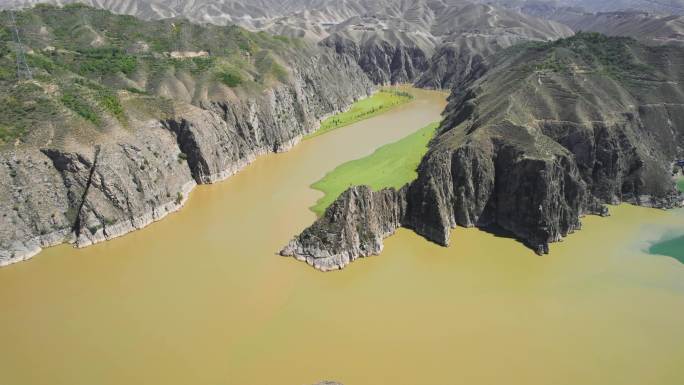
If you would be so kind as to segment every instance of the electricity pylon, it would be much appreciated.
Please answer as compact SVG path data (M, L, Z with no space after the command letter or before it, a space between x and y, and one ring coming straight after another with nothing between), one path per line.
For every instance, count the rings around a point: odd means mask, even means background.
M16 48L16 53L15 53L17 65L17 76L19 80L23 79L32 80L32 73L26 59L25 50L23 43L22 43L18 27L17 26L14 11L10 9L9 12L10 22L10 26L13 31Z

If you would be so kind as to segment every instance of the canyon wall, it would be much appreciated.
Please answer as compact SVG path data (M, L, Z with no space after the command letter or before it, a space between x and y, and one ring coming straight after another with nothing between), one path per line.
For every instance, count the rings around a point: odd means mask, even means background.
M91 147L53 147L48 144L40 148L17 149L0 153L0 204L2 208L0 219L0 266L29 258L45 247L69 241L80 247L117 237L145 226L180 208L196 184L211 183L227 178L262 154L288 150L304 136L316 130L321 119L345 109L356 100L368 96L373 90L373 84L350 58L320 51L315 55L292 65L292 78L289 83L276 85L257 96L246 99L204 102L198 105L178 104L172 117L162 120L148 120Z

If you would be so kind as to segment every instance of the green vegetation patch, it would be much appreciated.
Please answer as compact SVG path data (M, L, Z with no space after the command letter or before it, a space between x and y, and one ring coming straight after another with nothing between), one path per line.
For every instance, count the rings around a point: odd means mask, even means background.
M14 129L13 131L11 127L0 125L0 142L6 142L10 140L15 136L14 133Z
M684 177L679 179L678 178L676 185L679 191L683 193L684 193Z
M103 89L96 92L95 97L99 105L106 111L123 123L125 122L125 117L124 110L117 95L109 89Z
M126 54L123 50L116 48L97 48L93 49L81 49L75 59L78 67L78 72L84 76L91 75L105 75L121 73L128 75L132 74L137 69L137 57Z
M385 112L395 107L413 100L414 96L405 91L390 89L383 89L380 91L368 98L355 102L348 111L333 116L323 121L319 129L314 133L308 136L307 138L315 137L336 129L370 118Z
M369 156L342 164L310 187L322 191L325 195L310 209L318 215L322 215L327 207L345 191L352 186L361 185L367 185L376 191L385 188L399 188L412 181L417 177L417 168L421 160L427 151L429 142L437 130L439 123L433 123L398 141L381 147Z
M646 73L650 73L655 70L646 64L639 62L632 49L637 40L626 37L609 37L599 33L589 32L579 32L571 37L550 42L540 43L528 43L520 46L528 50L546 52L544 56L532 66L535 71L568 72L578 59L586 65L587 69L619 79L639 77Z
M30 68L35 72L36 69L41 69L45 71L50 74L54 74L57 71L58 67L53 61L44 56L40 54L34 54L27 54L27 62Z
M13 68L9 68L2 66L0 66L0 81L12 80L16 77L16 73Z
M560 72L567 71L569 66L561 60L559 60L555 52L547 57L541 62L535 65L535 71L539 71L543 72L547 71L556 72Z
M48 122L52 122L56 120L58 115L58 108L50 99L46 97L42 89L38 86L32 83L19 83L0 90L0 142L7 143L17 138L21 138L25 134L39 125Z
M74 90L66 90L63 94L60 100L65 106L86 120L96 125L101 124L101 118L84 97Z
M33 79L17 75L16 47L12 29L0 22L0 146L21 139L29 139L30 132L43 126L55 126L60 140L65 139L74 128L71 119L77 115L98 127L111 116L126 126L132 113L145 117L167 117L174 115L174 103L155 94L165 80L173 81L188 73L200 88L220 83L239 88L250 95L260 92L274 82L288 80L289 70L285 65L298 49L309 47L302 40L273 36L267 33L253 33L236 26L197 25L183 19L146 21L78 4L62 6L42 5L14 12ZM141 78L147 79L145 88L131 88L131 84ZM8 11L0 11L0 21L9 19ZM188 54L179 59L174 51ZM200 56L193 56L198 52L207 52Z
M205 72L209 70L213 67L215 62L214 58L210 57L196 57L191 59L192 63L193 63L194 67L191 71L193 74L197 74Z
M92 95L99 107L123 123L127 122L126 121L124 109L115 91L87 79L75 79L74 83L88 88L93 91Z
M242 84L244 80L242 75L238 69L232 68L227 67L220 70L216 73L216 78L222 83L230 87L236 87Z
M276 61L270 53L266 50L263 50L255 55L255 66L259 74L259 80L267 79L271 77L285 83L288 77L288 73L286 69Z

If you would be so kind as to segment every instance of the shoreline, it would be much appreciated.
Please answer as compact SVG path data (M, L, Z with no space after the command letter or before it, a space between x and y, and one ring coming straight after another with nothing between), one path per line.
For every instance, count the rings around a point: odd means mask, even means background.
M243 159L220 172L208 176L202 183L197 183L193 178L182 186L182 199L178 203L174 199L164 204L157 206L142 214L126 221L120 221L100 228L93 234L82 234L79 238L74 231L63 230L50 233L33 238L25 242L15 242L21 252L14 252L9 258L0 260L0 268L27 261L38 255L45 249L64 244L70 244L79 249L116 239L138 230L142 229L164 219L169 215L181 210L189 199L191 194L199 184L213 184L222 182L237 174L260 157L272 153L281 153L289 151L312 134L319 130L323 121L330 117L350 110L355 103L375 95L381 89L375 88L368 94L358 98L344 108L324 115L313 125L310 132L298 135L281 144L277 148L271 149L264 147L255 150Z

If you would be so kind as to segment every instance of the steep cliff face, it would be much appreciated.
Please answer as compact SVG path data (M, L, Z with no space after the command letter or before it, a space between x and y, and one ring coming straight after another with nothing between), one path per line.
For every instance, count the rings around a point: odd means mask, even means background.
M358 64L375 84L389 84L412 83L429 68L429 59L433 49L411 45L393 44L384 40L371 40L358 43L346 36L334 35L321 43L326 46L334 49L340 53L347 54L356 59Z
M197 183L211 183L228 178L262 154L287 150L305 135L316 130L319 121L327 115L343 110L356 99L367 95L373 89L367 77L343 58L323 55L311 59L310 65L302 69L293 84L279 86L258 97L238 101L212 102L202 108L189 105L179 106L173 118L136 124L131 133L107 140L95 147L29 149L5 152L0 155L2 178L0 185L0 203L4 208L0 220L0 264L7 264L29 258L45 247L65 242L73 242L80 247L117 237L145 226L180 208Z
M430 57L429 66L415 81L416 86L433 89L452 89L458 87L464 89L473 81L481 77L486 73L490 66L489 59L496 53L519 43L540 38L506 33L499 31L488 34L481 33L473 34L466 34L452 38L437 47L434 54ZM567 36L561 33L557 35L549 34L552 38Z
M410 185L408 196L409 205L405 224L428 239L445 246L449 244L451 229L457 225L467 227L493 227L505 230L523 241L538 253L548 253L548 242L558 241L580 227L579 217L587 212L587 198L586 186L572 160L572 155L550 142L537 145L547 145L556 151L549 153L530 151L526 144L495 137L468 139L456 150L442 149L438 150L425 159L419 171L420 178ZM529 134L522 127L506 126L499 129L508 136L515 130L526 141Z
M580 217L587 214L608 215L605 204L625 202L653 207L670 208L681 204L682 198L675 188L671 175L673 161L684 157L684 93L679 85L684 76L684 51L674 47L645 47L630 39L607 37L595 34L580 34L572 38L546 44L534 44L508 50L490 62L491 70L468 88L452 92L440 131L418 169L418 179L403 188L395 210L401 211L400 224L441 245L449 245L451 229L456 226L474 226L507 232L541 255L549 252L549 245L581 227ZM314 225L316 231L334 239L338 223L353 229L357 216L328 213ZM295 238L294 256L304 255L315 247L318 254L332 253L354 257L356 249L333 248L327 243ZM347 231L345 239L354 238ZM390 194L383 190L374 194ZM381 247L371 249L377 253Z
M261 83L253 82L243 87L221 85L219 75L175 69L172 75L138 71L126 79L123 73L113 74L116 82L147 84L147 91L118 91L62 69L57 72L35 70L35 80L1 79L13 95L0 95L5 100L14 100L22 95L17 92L28 87L38 95L15 108L34 108L36 97L55 108L44 117L34 112L31 130L22 135L20 129L12 143L1 143L0 161L0 266L29 258L45 247L69 241L80 247L117 237L145 226L180 208L196 184L211 183L227 178L262 154L287 150L304 136L316 130L321 119L346 108L355 100L369 95L373 89L372 83L352 59L315 47L302 46L298 52L285 53L278 60L287 66L287 76L277 81L267 75ZM166 94L170 88L158 85L173 82L192 96L190 102L169 100L152 93ZM117 107L115 117L101 108L101 99ZM268 64L263 53L256 58L257 67ZM190 66L193 62L177 61L174 66ZM47 9L59 15L66 11ZM91 12L78 7L78 12Z
M682 156L682 120L684 95L678 85L683 73L677 66L684 60L681 50L674 48L646 48L629 39L615 39L593 34L581 34L572 38L549 44L510 51L492 62L493 70L464 91L454 91L441 132L419 169L419 179L409 187L406 225L427 238L444 245L448 244L450 229L456 225L500 228L515 236L539 253L548 253L548 243L557 241L580 227L579 218L585 214L608 214L602 203L628 203L667 208L679 205L680 199L671 179L671 161ZM659 60L667 56L666 64Z
M349 57L326 54L309 58L305 66L294 71L292 84L277 86L264 92L260 97L236 101L211 101L201 103L201 107L185 106L176 119L165 120L164 124L177 138L178 145L187 158L193 176L198 183L211 183L227 178L262 154L269 152L280 152L289 150L303 136L316 129L319 121L328 115L341 111L358 98L368 96L374 87Z
M352 187L341 195L327 210L323 217L293 240L279 253L284 256L292 256L322 271L342 269L357 258L380 254L383 247L383 239L394 233L401 225L405 209L404 191L389 189L375 192L366 186Z

